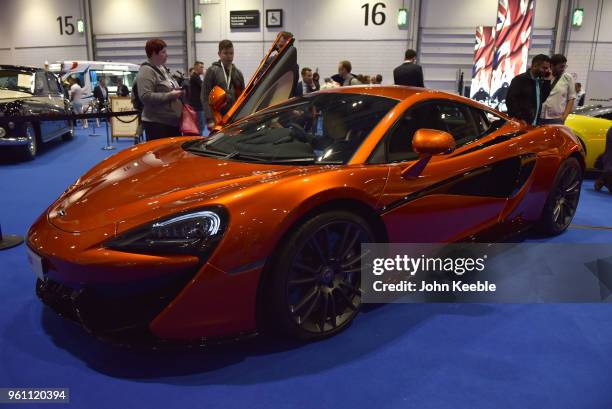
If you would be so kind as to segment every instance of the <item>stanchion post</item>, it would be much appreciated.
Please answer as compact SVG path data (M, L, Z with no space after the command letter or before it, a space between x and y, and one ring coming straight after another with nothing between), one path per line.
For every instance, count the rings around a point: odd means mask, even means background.
M4 235L3 237L1 226L0 224L0 250L3 250L18 246L19 245L24 241L23 237L15 235Z
M101 136L96 131L98 127L100 127L99 119L97 116L95 119L94 125L93 123L91 134L90 132L89 136L94 137Z
M106 133L107 145L101 149L104 150L113 150L116 148L111 144L111 140L109 130L109 122L110 122L107 117L106 126Z

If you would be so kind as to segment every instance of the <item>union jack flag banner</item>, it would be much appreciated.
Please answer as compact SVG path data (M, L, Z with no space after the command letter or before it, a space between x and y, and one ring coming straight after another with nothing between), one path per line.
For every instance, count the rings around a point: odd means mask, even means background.
M491 26L479 26L476 32L476 37L474 61L470 91L470 98L474 99L483 103L488 104L490 99L490 94L493 66L495 29Z
M531 41L535 7L535 0L499 0L498 7L497 23L495 29L495 50L492 65L493 70L491 84L490 105L502 111L506 111L505 100L509 84L516 75L526 71L528 62L528 54Z

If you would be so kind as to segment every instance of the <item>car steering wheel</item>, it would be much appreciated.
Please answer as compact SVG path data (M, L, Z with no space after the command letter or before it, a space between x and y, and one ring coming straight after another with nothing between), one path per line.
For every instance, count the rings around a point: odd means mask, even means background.
M311 143L313 138L312 137L312 136L308 134L302 126L294 122L290 122L288 125L291 129L292 130L291 135L301 142L306 143Z

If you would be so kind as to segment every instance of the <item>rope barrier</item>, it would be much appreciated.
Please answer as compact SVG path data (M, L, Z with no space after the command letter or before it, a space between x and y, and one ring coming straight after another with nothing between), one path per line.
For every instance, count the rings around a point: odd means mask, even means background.
M110 118L114 117L139 115L140 111L133 110L133 111L112 112L112 111L105 112L74 114L76 113L68 114L34 114L11 116L7 116L0 113L0 125L8 124L9 122L18 123L28 122L45 121L73 120L80 119ZM127 123L132 122L138 118L135 118L130 121L122 121Z

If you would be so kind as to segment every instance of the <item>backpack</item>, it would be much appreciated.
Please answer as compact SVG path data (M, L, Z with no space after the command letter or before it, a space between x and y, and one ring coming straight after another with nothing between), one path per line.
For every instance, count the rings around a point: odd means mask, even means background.
M132 88L131 102L135 110L142 112L144 108L144 105L140 99L137 85L139 84L135 81ZM141 67L146 65L154 69L160 76L164 77L163 73L155 66L147 62L145 62L141 64Z

